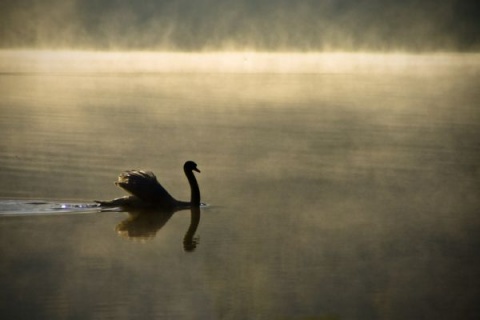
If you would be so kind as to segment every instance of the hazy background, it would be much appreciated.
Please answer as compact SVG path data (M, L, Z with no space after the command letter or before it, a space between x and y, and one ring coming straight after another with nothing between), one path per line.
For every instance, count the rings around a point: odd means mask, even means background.
M392 0L315 0L294 1L278 0L261 1L251 0L147 0L143 1L113 0L98 1L90 0L3 0L0 4L0 47L31 48L58 48L126 50L177 50L184 51L207 50L237 50L241 49L271 51L276 50L289 51L346 50L475 51L480 48L480 1Z

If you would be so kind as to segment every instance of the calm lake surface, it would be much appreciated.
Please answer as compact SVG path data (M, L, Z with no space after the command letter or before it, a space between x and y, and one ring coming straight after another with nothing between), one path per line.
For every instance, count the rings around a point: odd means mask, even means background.
M185 54L34 52L0 52L0 318L7 319L480 319L480 55L349 55ZM186 160L195 160L202 172L197 175L205 206L199 216L188 210L165 216L151 214L135 220L134 212L102 211L92 205L94 199L111 199L125 194L112 183L123 169L152 169L162 184L177 198L188 200L189 188L181 167Z

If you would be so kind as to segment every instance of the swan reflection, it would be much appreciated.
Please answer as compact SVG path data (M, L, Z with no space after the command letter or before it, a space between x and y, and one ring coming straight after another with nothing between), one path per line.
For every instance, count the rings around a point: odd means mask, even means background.
M200 208L198 207L191 207L190 212L191 210L191 216L190 225L185 235L183 240L183 244L184 250L190 252L195 250L198 243L199 238L194 236L200 222Z
M159 230L165 226L165 225L176 211L177 210L162 211L151 209L137 209L128 211L128 217L116 225L115 229L120 236L134 240L146 241L154 238ZM190 207L191 217L190 224L183 239L184 251L194 251L198 243L198 237L195 237L195 233L200 223L200 207Z

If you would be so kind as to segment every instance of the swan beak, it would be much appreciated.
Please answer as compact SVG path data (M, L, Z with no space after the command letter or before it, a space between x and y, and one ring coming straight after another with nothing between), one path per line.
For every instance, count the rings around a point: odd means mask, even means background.
M194 168L193 170L199 173L201 173L201 172L198 168Z

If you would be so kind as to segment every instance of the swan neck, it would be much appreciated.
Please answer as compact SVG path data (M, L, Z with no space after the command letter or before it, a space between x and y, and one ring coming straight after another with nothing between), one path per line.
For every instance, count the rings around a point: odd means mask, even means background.
M191 205L194 206L200 206L200 192L198 184L196 179L195 176L192 171L189 171L185 170L185 175L186 175L190 185L191 191Z

